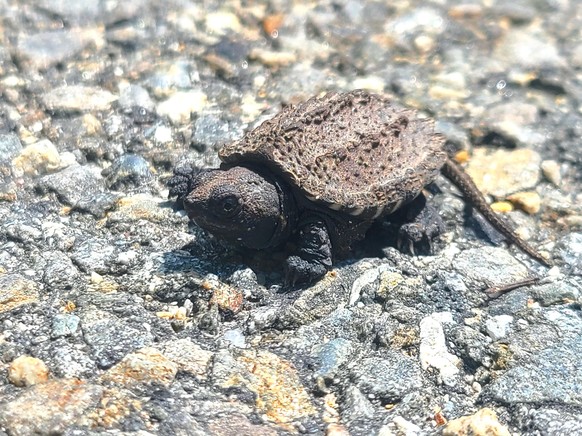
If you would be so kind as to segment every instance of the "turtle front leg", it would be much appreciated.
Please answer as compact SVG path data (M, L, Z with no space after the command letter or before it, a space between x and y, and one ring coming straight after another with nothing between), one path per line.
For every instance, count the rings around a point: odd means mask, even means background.
M332 268L332 247L327 226L324 220L316 215L308 215L301 218L298 224L298 229L295 239L297 245L296 254L288 257L286 261L285 270L285 281L288 286L292 288L298 285L302 285L309 284L321 278L326 272Z
M183 201L190 192L192 191L196 178L201 172L206 171L192 166L187 162L175 168L173 172L173 176L165 183L170 188L169 191L168 198L177 197L177 201L180 207L183 207Z
M399 229L397 240L397 248L404 253L415 255L425 255L432 254L432 241L443 232L445 228L442 219L435 208L425 200L426 198L422 193L410 203L403 207L400 212L403 223Z

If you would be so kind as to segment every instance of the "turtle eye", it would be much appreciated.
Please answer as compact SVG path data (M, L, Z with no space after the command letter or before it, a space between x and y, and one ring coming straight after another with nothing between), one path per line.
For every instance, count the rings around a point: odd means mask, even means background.
M240 209L239 198L233 195L229 195L222 198L218 206L218 211L222 216L229 217L234 216Z

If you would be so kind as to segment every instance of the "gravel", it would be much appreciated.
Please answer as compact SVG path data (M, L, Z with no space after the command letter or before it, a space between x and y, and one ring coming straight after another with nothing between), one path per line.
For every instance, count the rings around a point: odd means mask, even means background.
M8 0L0 3L0 297L0 434L174 434L178 435L389 434L582 434L582 316L582 146L582 99L580 34L582 6L579 2L490 2L352 1L290 2L180 1L85 2ZM503 241L442 177L428 190L447 227L432 256L407 256L390 247L394 229L387 223L372 228L369 238L319 282L305 289L285 291L281 269L285 252L241 253L200 230L168 200L166 182L177 165L218 166L217 149L276 113L280 108L326 91L365 87L435 118L453 153L460 151L479 186L525 239L555 260L555 267L546 269ZM536 276L539 282L493 297L485 290Z

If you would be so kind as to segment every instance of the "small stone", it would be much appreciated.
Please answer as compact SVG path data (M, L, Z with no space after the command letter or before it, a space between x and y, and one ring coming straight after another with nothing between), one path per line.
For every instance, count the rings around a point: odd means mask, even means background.
M572 274L582 275L582 233L572 233L564 236L557 244L557 250L563 261L570 270Z
M60 166L61 162L58 150L54 144L47 139L45 139L25 147L12 161L14 167L19 174L25 174L33 176L41 175L57 170Z
M38 185L43 191L56 193L58 198L63 204L73 207L77 207L94 203L99 195L104 192L104 182L97 169L86 165L74 165L56 173L45 176L39 181ZM107 206L112 206L114 197L104 196L110 199Z
M456 356L449 352L446 345L446 340L442 323L453 323L452 315L448 312L436 313L422 319L420 326L420 349L419 356L422 367L425 371L430 367L437 369L443 382L450 386L454 385L455 381L460 370L461 360Z
M179 339L166 343L163 349L165 356L177 365L179 371L185 372L198 378L202 379L206 379L210 363L214 353L203 349L189 339Z
M462 276L483 284L488 287L501 286L521 280L524 280L529 277L529 272L526 266L521 263L514 257L505 250L497 247L483 247L479 248L465 250L457 255L453 263L455 269Z
M511 330L511 326L514 320L513 316L507 315L499 315L493 317L489 319L485 322L485 329L488 335L495 341L503 338L508 335Z
M73 334L77 331L80 320L78 316L71 314L58 314L53 318L52 322L52 326L51 337L55 338L74 335Z
M105 90L100 88L78 85L65 85L49 91L41 96L41 100L48 110L56 112L89 112L110 110L112 102L118 100L116 96Z
M19 39L17 49L17 55L27 65L35 69L42 70L61 62L73 56L91 43L95 43L99 45L103 44L103 30L98 28L92 29L89 28L85 29L66 29L42 32L35 34L25 36Z
M541 198L537 192L529 191L524 192L519 192L511 195L506 198L519 208L529 214L535 214L539 212L541 208Z
M230 345L234 346L238 348L246 348L247 346L244 334L243 334L242 330L237 328L237 329L228 330L224 332L223 337L226 341L230 343Z
M133 222L142 220L146 220L152 222L161 222L169 217L166 212L162 207L163 200L157 197L152 196L148 194L137 194L121 198L116 202L115 210L109 213L107 217L109 223L122 222Z
M493 401L509 405L534 404L543 403L578 407L582 406L582 368L579 351L582 347L582 336L577 330L574 335L534 354L526 361L512 367L483 388L482 397L484 402Z
M0 313L7 312L21 306L36 303L39 301L39 295L37 283L33 281L16 274L0 275Z
M417 425L401 416L395 416L393 420L394 425L396 426L399 431L398 435L399 434L414 436L421 436L422 432L421 428ZM380 432L379 436L387 436L393 434L388 432L388 428L383 427L387 432Z
M355 382L355 386L368 396L372 395L384 402L391 403L397 402L409 393L418 389L422 386L422 375L417 363L399 352L390 350L386 350L381 357L370 357L359 361L357 365L352 371L352 377Z
M172 130L170 127L162 125L161 125L156 128L154 135L154 138L157 143L162 144L168 143L173 141L173 137Z
M449 422L443 430L443 436L510 436L510 432L504 425L500 423L494 410L487 408L483 408L474 414L456 419Z
M543 160L541 166L542 172L546 179L556 186L559 187L561 183L561 174L560 167L559 163L554 160Z
M333 378L337 373L339 369L344 363L348 362L353 355L355 350L354 346L349 340L342 338L335 338L324 344L316 347L313 351L318 358L319 364L315 375L326 378Z
M191 63L184 61L178 61L170 64L163 64L154 75L150 77L147 81L148 86L156 97L162 98L170 96L176 92L176 89L190 89L192 86L192 79L197 75L196 71L191 71Z
M132 84L124 87L121 90L118 103L122 109L129 110L138 107L151 111L155 109L155 104L151 98L147 90L141 86Z
M493 210L498 213L506 213L510 212L514 210L513 204L511 202L507 201L496 201L490 205L492 209Z
M513 65L519 68L528 70L539 69L546 67L562 67L566 66L566 62L559 52L556 45L547 34L540 31L534 33L530 30L526 28L516 28L510 32L506 32L505 36L500 39L492 56L504 65Z
M40 359L29 356L20 356L11 363L8 369L8 380L16 386L31 386L40 383L46 382L48 379L49 371L45 363Z
M142 389L145 387L158 385L169 387L176 375L178 370L178 366L159 351L154 348L146 347L127 355L117 364L112 367L102 376L102 380L126 387L130 389Z
M238 415L232 415L230 416L226 416L211 418L208 423L208 429L212 436L231 436L242 435L267 436L278 436L279 432L265 424L252 423L247 417Z
M219 280L215 277L209 274L202 283L204 289L212 293L212 296L210 300L210 304L216 304L220 310L229 312L234 314L238 313L242 309L243 297L242 293L239 288L235 288Z
M377 76L368 76L364 77L360 77L353 80L353 89L366 89L375 92L380 93L384 91L385 83L384 78Z
M131 352L145 347L153 341L152 333L142 324L131 324L122 318L117 318L111 313L93 308L89 308L79 313L83 330L83 337L85 341L91 348L92 357L97 361L97 365L102 368L106 368L110 367L125 357Z
M346 427L340 424L336 423L332 423L327 426L325 434L327 436L350 436L350 433Z
M466 170L482 193L492 195L497 198L504 198L513 193L530 189L536 186L540 178L540 169L541 159L538 153L529 149L518 149L510 151L500 149L491 153L487 148L477 147L474 151L473 155Z
M206 29L210 34L221 35L226 34L229 30L237 34L241 32L242 28L241 24L238 18L235 14L228 12L219 11L215 12L208 12L206 15Z
M249 58L260 62L266 66L271 68L284 66L292 64L297 61L297 57L294 53L288 52L275 51L267 50L260 48L253 48L249 54Z
M345 389L342 411L342 421L349 422L359 419L371 419L374 415L374 407L366 397L362 393L359 389L351 385Z
M63 434L68 429L86 418L88 413L98 407L104 388L100 386L94 385L75 379L59 379L35 385L25 391L16 399L3 404L0 410L0 425L7 430L9 434L20 436L36 434L40 435L57 434Z
M168 117L174 125L180 125L189 123L191 120L191 115L194 113L200 113L207 104L207 98L206 94L198 90L194 90L192 91L185 91L177 92L165 101L160 103L157 108L158 115Z
M237 138L238 131L240 130L233 126L229 122L214 114L201 114L194 123L194 130L191 142L194 147L198 150L205 150L219 147Z
M147 161L141 156L133 154L126 154L115 159L110 167L103 170L101 174L105 177L105 182L108 188L114 190L136 188L149 183L153 178L153 174Z
M20 154L22 150L22 146L21 142L16 134L12 133L0 133L0 162L10 162L14 158Z
M245 388L256 394L256 406L269 420L280 424L294 421L314 415L316 411L305 388L301 383L297 371L291 363L268 351L256 350L238 351L235 360L230 353L223 353L215 357L214 362L213 374L216 383L225 389L233 387Z

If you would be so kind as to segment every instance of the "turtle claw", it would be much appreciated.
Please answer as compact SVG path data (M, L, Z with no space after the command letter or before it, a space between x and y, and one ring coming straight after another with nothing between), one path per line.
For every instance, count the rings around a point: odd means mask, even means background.
M298 256L289 256L286 261L284 270L285 280L285 287L288 289L294 289L298 286L303 285L308 285L318 280L325 275L328 269L322 263L316 262L310 262Z
M174 174L165 184L170 188L168 198L176 197L180 203L193 189L195 179L202 170L187 164L175 168L173 172Z

